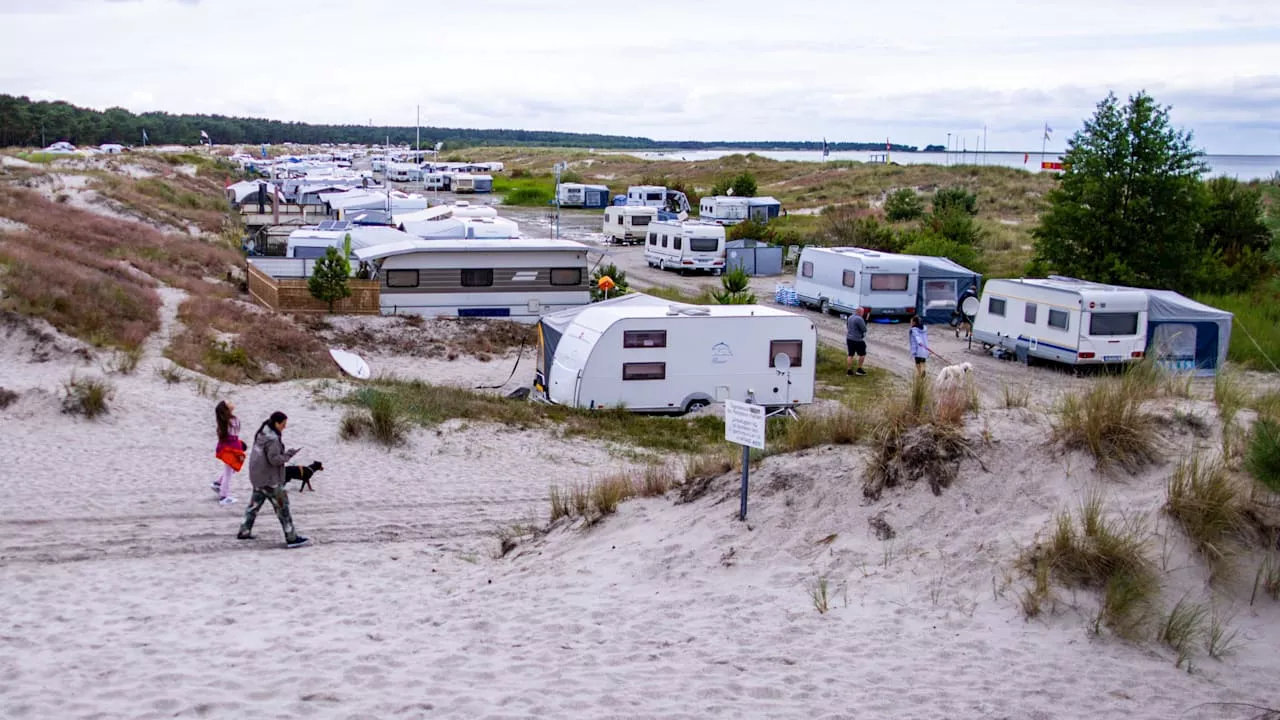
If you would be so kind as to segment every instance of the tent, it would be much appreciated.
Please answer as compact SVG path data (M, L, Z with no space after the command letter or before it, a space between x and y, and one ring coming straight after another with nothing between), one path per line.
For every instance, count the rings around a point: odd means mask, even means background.
M903 256L914 258L918 263L918 294L916 307L919 315L928 323L948 323L966 295L978 295L982 275L945 257L923 256Z
M1148 354L1161 366L1174 371L1193 372L1199 376L1212 376L1225 363L1231 331L1233 317L1231 313L1204 305L1172 291L1162 290L1146 290L1149 299L1148 316Z

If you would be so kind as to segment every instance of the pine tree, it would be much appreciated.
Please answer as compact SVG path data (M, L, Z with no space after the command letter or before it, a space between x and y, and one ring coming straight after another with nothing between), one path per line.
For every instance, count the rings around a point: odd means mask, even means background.
M349 260L337 248L329 247L324 256L316 261L312 274L307 283L312 296L328 304L328 309L331 314L334 310L334 302L352 296L348 282L351 272Z

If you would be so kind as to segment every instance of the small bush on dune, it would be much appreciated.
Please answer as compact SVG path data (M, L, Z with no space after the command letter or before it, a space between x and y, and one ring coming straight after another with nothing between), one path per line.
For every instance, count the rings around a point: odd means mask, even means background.
M1246 499L1232 481L1228 470L1220 463L1202 461L1197 455L1180 463L1168 483L1164 511L1178 523L1212 568L1215 578L1229 571L1229 561L1233 554L1232 544L1243 537L1247 527L1245 508Z
M1003 405L1006 408L1026 408L1029 403L1030 389L1025 386L1013 386L1006 384L1002 385Z
M63 384L62 410L64 413L81 415L88 419L94 419L109 412L109 404L114 399L115 389L109 382L100 378L78 378L73 374L70 379Z
M1100 382L1085 393L1067 395L1062 401L1059 420L1053 427L1054 440L1069 450L1083 449L1091 453L1101 470L1115 464L1133 473L1156 459L1154 419L1141 410L1144 393L1140 384L1127 384L1110 379Z
M665 495L676 482L675 474L666 466L656 465L648 465L641 476L641 482L637 493L643 497L653 497Z
M1254 423L1245 458L1245 467L1255 480L1274 493L1280 493L1280 422L1269 418L1261 418Z
M628 475L622 474L603 478L594 482L591 487L590 497L592 507L600 517L615 513L619 504L623 501L636 495L636 490Z
M3 387L0 387L0 410L6 409L15 402L16 402L19 397L17 393Z
M354 410L348 410L341 419L339 427L339 435L341 439L349 441L357 440L365 436L370 430L370 421L367 413Z
M1175 667L1181 667L1184 663L1189 665L1191 652L1198 640L1204 635L1206 622L1209 612L1205 606L1188 602L1186 597L1182 597L1174 606L1160 627L1157 639L1176 652Z
M179 366L171 362L155 369L156 374L168 384L177 384L182 381L183 375Z
M137 346L117 351L111 362L110 368L112 372L127 375L133 374L136 370L144 354L142 347Z
M962 419L971 401L967 391L962 388L953 393L949 391L936 398L931 395L927 378L916 377L908 394L890 403L872 437L874 456L867 469L863 485L863 495L871 499L878 499L885 488L922 480L926 480L936 496L956 478L961 458L971 453L962 432Z
M339 427L339 434L344 439L357 439L367 435L380 444L388 448L402 445L406 440L409 427L404 411L391 395L374 390L366 390L356 394L359 402L364 406L361 410L349 411L344 415Z

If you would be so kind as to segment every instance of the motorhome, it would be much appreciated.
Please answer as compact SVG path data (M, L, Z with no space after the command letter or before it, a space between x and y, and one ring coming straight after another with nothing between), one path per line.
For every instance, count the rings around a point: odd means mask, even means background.
M818 309L824 313L852 314L857 308L863 308L868 317L881 316L910 316L916 314L919 264L916 258L851 247L837 247L833 248L805 247L798 260L795 288L800 305Z
M603 231L606 241L622 244L644 243L650 225L657 220L658 212L656 208L640 206L610 206L604 211Z
M710 272L717 275L725 268L726 252L725 245L726 237L724 227L710 223L692 222L651 222L646 237L644 255L649 266L665 270L675 270L683 274L692 271Z
M747 198L727 196L708 196L701 199L699 203L699 219L705 222L711 222L723 225L732 225L745 221L748 217L749 204Z
M983 287L979 310L973 323L973 338L989 348L999 347L1025 362L1035 358L1073 365L1123 364L1140 360L1145 356L1148 321L1148 295L1141 290L1103 285L1068 279L991 279Z
M496 317L531 323L544 313L585 305L591 301L586 246L569 240L503 239L411 239L354 250L353 259L372 264L381 283L380 300L382 314L414 314L426 316Z
M593 409L618 408L641 412L687 412L727 399L752 401L769 407L790 407L813 402L817 342L816 327L810 319L778 308L755 305L693 305L671 302L635 292L573 310L546 315L537 323L538 349L534 388L535 396L556 404Z

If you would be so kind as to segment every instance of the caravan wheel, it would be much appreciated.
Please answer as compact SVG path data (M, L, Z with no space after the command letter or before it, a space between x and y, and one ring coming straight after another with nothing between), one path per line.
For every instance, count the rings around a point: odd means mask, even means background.
M708 401L701 399L693 399L687 404L685 410L686 413L691 413L706 407L710 404Z

